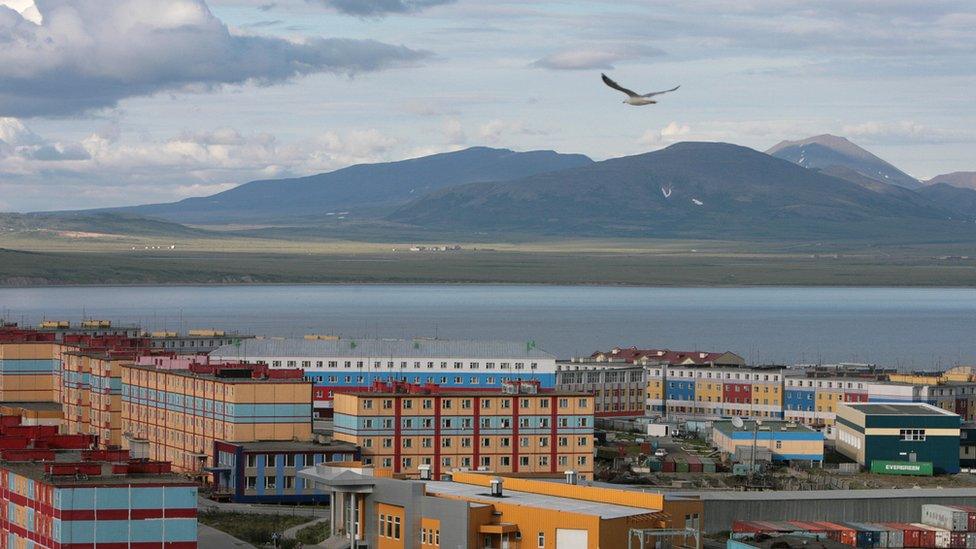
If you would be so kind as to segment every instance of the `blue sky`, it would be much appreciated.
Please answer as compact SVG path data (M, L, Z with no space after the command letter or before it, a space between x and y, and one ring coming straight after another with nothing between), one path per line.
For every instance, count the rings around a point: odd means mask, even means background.
M532 2L455 0L168 0L163 6L154 0L0 0L0 63L0 210L23 211L135 204L210 194L250 180L322 172L354 163L398 159L475 145L581 152L598 159L650 151L684 140L726 141L764 149L782 140L830 132L848 137L919 178L976 168L976 110L972 106L976 67L976 4L970 1L839 0L814 3L782 0L645 0ZM632 108L598 80L602 70L629 87L647 91L683 85L655 106Z

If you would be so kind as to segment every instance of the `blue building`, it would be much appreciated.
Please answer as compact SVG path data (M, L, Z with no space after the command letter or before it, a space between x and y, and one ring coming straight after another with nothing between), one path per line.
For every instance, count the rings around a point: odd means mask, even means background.
M275 441L240 443L216 441L214 445L214 461L217 465L209 469L213 476L214 494L238 503L310 503L323 504L329 501L328 493L314 488L312 484L297 476L298 471L321 463L358 461L361 455L358 447L344 442L334 442L327 444L304 442Z

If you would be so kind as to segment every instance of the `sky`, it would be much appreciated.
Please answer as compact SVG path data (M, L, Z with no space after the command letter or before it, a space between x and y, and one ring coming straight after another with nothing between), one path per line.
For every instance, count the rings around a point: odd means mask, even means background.
M395 160L479 145L525 150L550 149L602 159L645 152L688 140L726 141L765 150L779 141L826 133L842 134L920 179L954 171L976 171L976 3L971 0L695 0L527 1L507 0L0 0L0 211L61 210L161 202L212 194L251 180L297 176L334 170L355 163ZM654 106L634 107L622 104L624 96L600 83L601 71L640 93L682 85Z

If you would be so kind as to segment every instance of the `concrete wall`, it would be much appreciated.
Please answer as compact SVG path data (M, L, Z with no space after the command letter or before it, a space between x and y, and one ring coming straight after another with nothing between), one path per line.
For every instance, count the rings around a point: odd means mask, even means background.
M857 491L824 491L806 492L803 497L798 497L796 492L743 493L741 499L736 499L735 495L726 493L715 495L701 494L704 504L704 533L728 531L734 520L765 521L779 521L798 520L802 521L897 522L919 522L921 517L921 505L925 503L954 504L976 506L976 489L926 490L907 490L867 490L859 497Z

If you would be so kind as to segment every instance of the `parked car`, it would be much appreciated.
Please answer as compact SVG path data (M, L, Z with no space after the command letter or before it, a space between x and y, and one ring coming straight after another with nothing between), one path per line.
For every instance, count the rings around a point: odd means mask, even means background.
M658 448L654 453L654 456L657 457L662 458L668 455L668 453L666 449L662 448Z

